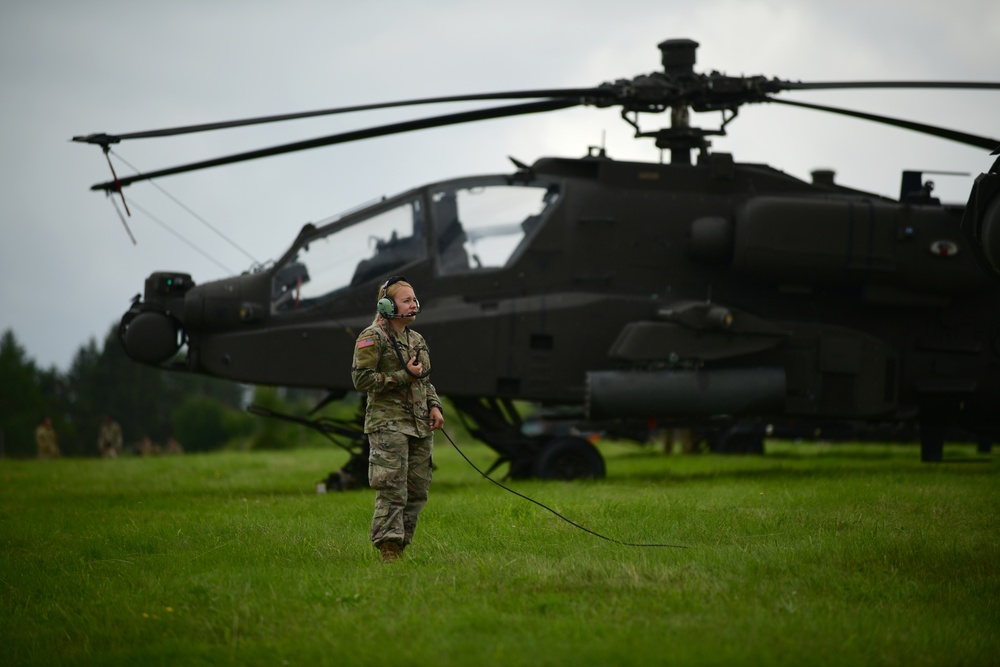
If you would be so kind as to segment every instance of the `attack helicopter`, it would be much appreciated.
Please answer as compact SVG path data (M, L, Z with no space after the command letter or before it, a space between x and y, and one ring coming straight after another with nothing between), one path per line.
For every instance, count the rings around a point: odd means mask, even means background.
M91 187L115 197L130 183L280 154L421 129L586 106L621 108L621 118L671 156L668 163L617 162L599 148L578 159L543 157L529 165L515 160L511 173L460 178L423 185L347 214L304 225L280 258L236 277L199 284L184 272L154 272L121 320L120 338L129 356L140 363L247 383L324 389L334 398L353 390L350 373L355 336L373 320L377 288L391 276L404 275L419 288L419 329L434 351L433 381L474 435L494 449L512 477L571 478L604 476L604 462L596 447L575 432L592 428L641 437L651 423L709 429L721 450L759 451L767 424L910 424L919 426L923 460L940 461L947 430L958 427L990 441L1000 433L1000 280L998 167L979 178L968 207L941 204L921 173L904 173L899 200L838 185L829 172L815 172L810 183L766 165L741 163L728 153L711 151L709 137L722 137L744 104L777 103L887 124L985 149L1000 146L999 140L874 114L789 100L778 95L806 90L867 88L1000 89L1000 83L921 81L803 82L695 71L697 41L673 38L659 44L663 70L588 88L519 91L397 101L126 134L93 134L73 139L108 149L121 141L384 108L471 101L533 100L370 128L124 177ZM530 434L514 407L518 400L559 407L578 430ZM361 421L338 423L284 416L350 439L353 464L363 465ZM670 127L644 131L638 121L643 114L668 114ZM722 125L708 129L690 124L693 113L721 112Z

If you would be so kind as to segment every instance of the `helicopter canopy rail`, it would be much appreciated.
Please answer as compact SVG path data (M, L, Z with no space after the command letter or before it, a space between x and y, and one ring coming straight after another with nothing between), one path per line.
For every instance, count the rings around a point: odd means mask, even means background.
M671 149L673 162L690 162L690 149L708 149L707 136L725 134L725 127L713 130L689 126L688 112L727 111L734 115L741 105L751 103L778 102L808 109L840 114L909 129L976 147L994 148L1000 144L999 140L913 122L843 109L776 99L774 94L806 90L887 89L935 89L1000 90L1000 82L896 81L796 82L761 76L728 76L716 71L702 75L693 71L698 43L688 39L670 39L659 44L664 71L603 84L596 87L513 91L426 98L360 105L122 134L99 133L73 137L73 141L100 145L105 151L110 144L132 139L162 137L336 114L430 104L517 99L537 99L533 102L475 110L384 125L187 164L93 185L91 189L111 192L135 182L275 155L387 135L490 119L552 111L583 105L601 108L620 106L624 112L659 113L671 109L672 126L657 131L637 132L637 136L654 138L658 147Z

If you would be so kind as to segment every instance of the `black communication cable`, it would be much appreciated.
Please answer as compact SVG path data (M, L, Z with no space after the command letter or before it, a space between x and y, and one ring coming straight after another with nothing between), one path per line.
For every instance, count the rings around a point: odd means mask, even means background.
M534 499L508 487L492 478L475 465L464 453L442 427L441 432L466 462L484 478L499 487L548 511L569 524L594 536L607 541L624 546L651 548L664 548L691 549L689 546L662 543L637 543L627 542L606 536L596 532L571 520L553 509ZM392 343L399 362L408 373L415 378L422 379L430 374L430 369L419 375L414 373L407 367L400 349L394 338L387 333L383 326L383 331ZM417 417L423 421L430 421L430 419Z
M484 478L503 489L539 506L575 527L601 539L624 546L639 547L662 548L691 549L691 547L682 545L655 543L637 543L627 542L603 535L585 527L571 520L544 504L506 486L490 477L476 466L457 445L442 427L441 432L466 462Z

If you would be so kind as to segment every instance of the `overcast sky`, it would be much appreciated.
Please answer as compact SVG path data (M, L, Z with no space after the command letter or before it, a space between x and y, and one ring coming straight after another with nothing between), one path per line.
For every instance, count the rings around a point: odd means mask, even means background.
M139 0L8 0L0 6L0 226L0 331L11 328L36 364L67 370L77 349L91 338L102 339L153 270L187 271L199 283L228 276L281 255L304 222L319 220L377 197L449 177L511 171L508 155L529 163L544 155L578 157L603 141L612 158L657 161L660 155L648 140L635 140L616 110L579 109L392 136L160 179L157 184L233 242L226 241L151 184L137 184L125 190L134 212L129 224L139 244L133 245L108 199L88 187L111 176L99 148L69 142L71 136L99 132L117 133L355 104L444 95L555 87L587 87L661 69L658 43L672 37L699 41L697 70L807 81L908 79L1000 81L1000 4L992 0L771 1L580 0L311 2L304 0L174 0L168 3ZM933 176L943 200L964 203L974 176L990 166L989 152L873 123L775 105L746 106L713 147L745 162L763 162L806 180L814 168L833 168L841 184L896 197L902 169L958 171L970 176ZM456 112L463 107L439 106L341 116L177 138L127 141L113 150L138 169L146 170L428 114ZM1000 92L828 91L785 95L791 99L852 108L996 137L1000 135ZM719 114L695 116L696 125L715 126ZM644 116L644 127L655 128L662 117ZM131 172L119 161L120 176Z

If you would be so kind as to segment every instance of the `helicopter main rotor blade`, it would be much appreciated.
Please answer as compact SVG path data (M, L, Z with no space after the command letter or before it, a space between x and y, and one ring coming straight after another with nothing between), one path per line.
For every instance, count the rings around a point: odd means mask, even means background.
M266 148L135 175L91 186L91 190L113 191L132 183L165 176L314 148L418 130L490 119L558 110L580 105L583 101L552 99L538 102L470 111L409 121L342 133L314 139Z
M866 88L877 89L952 89L985 90L1000 89L1000 82L963 82L941 81L858 81L836 82L803 82L771 81L769 87L774 92L781 90L812 90L835 89L862 89Z
M845 109L801 102L796 102L767 97L765 101L849 116L881 123L903 128L977 147L991 150L1000 146L1000 140L991 138L974 135L949 129L905 120Z
M515 91L428 98L369 104L293 113L219 122L112 135L101 133L73 137L72 141L95 144L105 145L131 139L163 137L285 121L345 113L430 104L478 101L510 99L550 98L569 98L576 99L608 96L608 90L597 88L586 88L582 89L562 89Z
M106 145L132 139L164 137L345 113L431 104L511 99L545 98L602 99L611 103L625 103L629 95L614 84L605 84L600 87L512 91L425 98L359 105L185 126L119 134L98 133L73 137L72 141L102 145ZM745 90L755 89L766 94L795 90L850 89L952 89L985 90L1000 89L1000 83L991 82L911 81L794 82L775 79L767 80L762 77L750 77L742 80L756 83ZM668 104L672 102L668 93L661 102ZM728 80L732 77L721 77Z

